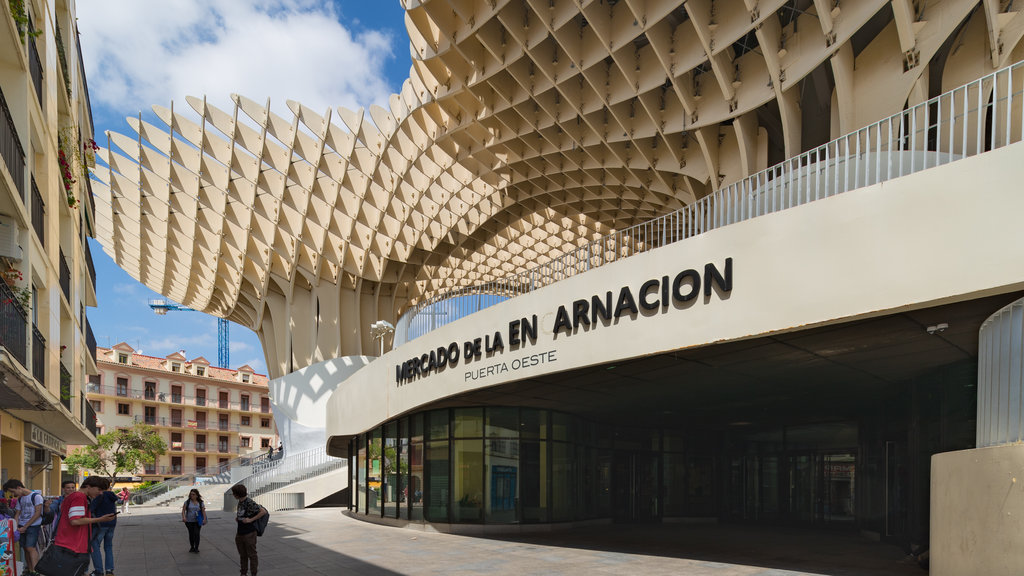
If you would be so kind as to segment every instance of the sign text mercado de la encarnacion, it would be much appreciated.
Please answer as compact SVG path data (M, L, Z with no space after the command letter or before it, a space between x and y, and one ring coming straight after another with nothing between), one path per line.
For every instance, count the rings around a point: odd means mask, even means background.
M619 288L617 298L610 289L604 295L596 294L587 299L577 299L569 305L560 305L557 310L551 332L553 337L563 332L567 337L576 333L581 327L585 330L603 324L607 326L625 316L631 320L650 315L660 309L667 312L671 308L683 309L688 307L703 289L705 301L709 301L716 288L720 294L731 292L733 283L733 258L726 258L722 272L712 263L705 264L703 276L695 269L686 269L671 277L667 275L646 280L635 292L629 285ZM511 351L517 351L527 346L536 346L538 335L538 315L534 314L530 317L509 321L505 337L501 330L465 341L461 345L456 341L429 351L396 365L396 385L401 386L446 369L453 369L462 361L467 367L486 356L490 358L505 351L506 340ZM556 361L556 349L516 356L511 359L466 371L464 380L474 380L505 372L518 370Z

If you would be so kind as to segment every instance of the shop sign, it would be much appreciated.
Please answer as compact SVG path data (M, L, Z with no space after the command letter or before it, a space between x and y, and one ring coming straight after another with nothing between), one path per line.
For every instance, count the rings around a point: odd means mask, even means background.
M617 290L609 290L557 306L550 332L554 339L571 337L579 332L611 328L621 321L634 321L661 313L688 309L702 292L706 303L716 291L722 297L733 289L733 258L726 258L721 270L713 263L706 263L702 273L696 269L685 269L676 273L647 279L637 285L626 285ZM468 381L557 361L557 349L550 349L538 352L525 349L538 345L538 314L509 321L507 327L460 342L456 341L425 352L395 366L395 385L402 386L447 369L455 369L461 361L466 367L463 380ZM507 342L512 358L502 358ZM470 365L479 362L487 365Z
M62 454L66 454L66 443L47 431L31 423L26 423L26 434L33 443L39 446L47 448L52 451Z

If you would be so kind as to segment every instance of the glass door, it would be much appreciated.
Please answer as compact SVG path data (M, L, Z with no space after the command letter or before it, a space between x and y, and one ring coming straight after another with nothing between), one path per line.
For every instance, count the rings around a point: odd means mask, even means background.
M618 522L654 522L661 518L660 502L658 494L659 458L657 453L620 451L615 454L613 468L614 506L614 519Z
M856 455L852 453L823 454L822 461L823 499L822 520L828 523L852 523L855 519L855 500L856 488L855 483L856 461Z

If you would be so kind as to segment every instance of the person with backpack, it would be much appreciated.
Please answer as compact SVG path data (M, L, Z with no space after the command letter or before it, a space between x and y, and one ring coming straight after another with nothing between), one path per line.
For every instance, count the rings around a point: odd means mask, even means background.
M101 523L92 529L91 553L93 568L93 576L113 576L114 571L113 538L117 520L115 519ZM118 495L109 490L104 490L90 502L90 509L92 517L100 517L117 513Z
M240 576L257 576L258 566L257 542L258 530L258 521L268 515L267 510L249 497L247 493L247 488L242 484L237 484L231 487L232 496L238 501L236 514L237 530L235 540L240 559Z
M182 522L186 524L189 536L190 548L189 553L199 553L199 548L201 527L205 524L206 520L205 504L199 489L194 488L190 490L188 498L183 504L181 512Z
M64 480L61 486L62 495L49 503L49 511L53 518L53 527L51 533L52 537L56 539L56 534L59 526L60 508L65 498L76 491L77 486L75 480Z
M89 565L90 529L92 525L113 521L117 515L109 514L99 517L93 517L89 505L89 500L97 498L110 487L110 480L99 476L89 476L83 482L79 490L65 497L60 510L60 528L53 543L44 553L37 566L41 574L48 576L55 576L59 574L85 574Z
M18 479L10 479L3 486L3 491L12 493L17 499L18 527L20 534L20 542L24 552L24 576L34 576L36 564L39 558L39 552L37 546L41 530L42 520L43 497L37 492L30 490Z

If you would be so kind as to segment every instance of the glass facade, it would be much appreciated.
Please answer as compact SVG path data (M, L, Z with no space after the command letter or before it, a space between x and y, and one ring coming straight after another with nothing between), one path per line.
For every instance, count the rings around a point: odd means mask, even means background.
M598 424L564 413L539 409L510 407L476 407L434 410L391 421L354 439L352 453L353 484L356 488L350 506L357 514L385 518L443 523L502 524L563 522L612 517L614 434L602 432ZM660 443L658 431L645 431L625 442L643 448L641 461L650 463L645 481L650 487L643 496L648 514L659 513L657 473L657 452L650 451ZM678 507L679 514L687 513L685 507ZM620 485L629 485L630 481L620 480Z

